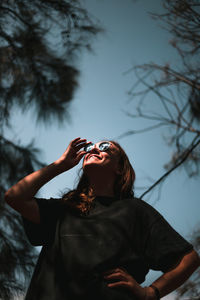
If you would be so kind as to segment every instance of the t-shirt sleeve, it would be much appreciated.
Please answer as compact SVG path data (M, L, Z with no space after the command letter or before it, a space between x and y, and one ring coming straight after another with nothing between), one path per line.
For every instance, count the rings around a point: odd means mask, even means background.
M184 255L192 250L193 246L187 241L166 221L162 215L151 206L146 203L145 205L146 209L144 219L147 226L148 223L148 230L146 226L146 228L145 243L144 251L145 259L148 263L150 269L157 270L164 272L171 268L176 266L180 261Z
M60 199L56 199L52 198L48 199L40 198L35 198L36 201L38 205L40 214L40 224L37 224L30 221L23 217L22 216L25 232L26 234L30 243L35 246L41 246L45 244L51 243L54 237L56 228L57 221L63 209L62 204Z

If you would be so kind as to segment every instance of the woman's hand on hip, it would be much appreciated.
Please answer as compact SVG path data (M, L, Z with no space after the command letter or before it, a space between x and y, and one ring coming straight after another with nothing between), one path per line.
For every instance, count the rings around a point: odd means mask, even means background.
M104 273L104 278L107 282L107 286L110 288L121 287L128 290L135 296L139 299L145 299L146 296L146 292L145 288L141 287L133 277L123 268L119 268L121 267L117 268L112 270L110 270Z
M79 137L77 138L76 138L70 142L66 150L60 158L56 161L64 171L66 171L72 168L77 165L80 162L81 158L87 153L83 150L80 150L88 143L86 139L82 139Z

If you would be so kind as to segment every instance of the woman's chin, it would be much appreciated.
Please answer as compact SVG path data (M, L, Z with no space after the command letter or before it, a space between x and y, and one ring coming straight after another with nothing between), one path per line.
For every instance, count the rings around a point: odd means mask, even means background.
M92 169L96 170L100 167L100 163L99 165L95 160L95 162L91 160L92 161L88 162L83 165L83 170L85 171L90 170L94 170Z

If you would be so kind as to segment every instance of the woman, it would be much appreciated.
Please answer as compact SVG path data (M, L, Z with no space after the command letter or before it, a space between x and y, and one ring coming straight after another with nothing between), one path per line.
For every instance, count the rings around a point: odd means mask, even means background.
M71 142L62 156L52 164L27 176L7 191L5 196L6 202L23 216L25 230L30 241L34 245L43 245L26 297L27 300L69 300L73 299L102 300L159 299L179 287L196 269L200 265L200 260L192 245L177 233L155 209L143 201L133 197L133 185L135 178L135 173L124 151L119 144L113 141L103 141L96 144L89 143L86 139L76 138ZM79 163L83 155L83 174L75 190L69 192L60 199L38 199L34 197L38 190L45 184L58 175L72 168ZM150 287L143 287L139 285L145 280L145 276L150 269L159 270L164 273Z

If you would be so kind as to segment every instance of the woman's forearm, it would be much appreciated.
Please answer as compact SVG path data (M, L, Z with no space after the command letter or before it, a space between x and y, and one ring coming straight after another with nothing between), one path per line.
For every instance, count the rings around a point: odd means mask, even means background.
M28 175L21 180L9 189L5 194L5 198L6 202L21 201L27 201L30 199L32 199L39 189L48 182L55 177L63 172L64 170L61 165L59 161L57 161L43 168Z
M173 269L172 269L165 273L154 282L153 285L157 287L160 293L160 296L163 297L167 295L171 292L175 290L185 282L191 275L200 265L200 259L197 253L194 250L184 256L178 266ZM152 289L150 286L148 289Z
M86 152L81 150L87 143L86 139L82 139L79 137L70 142L66 150L58 160L51 164L27 176L21 180L16 184L9 189L5 194L5 200L10 204L15 200L25 201L31 199L37 192L42 186L58 175L72 168L77 165Z
M86 152L80 149L87 145L86 139L76 138L70 142L66 150L58 160L51 164L39 170L32 173L21 180L9 189L5 194L5 201L14 209L19 212L22 216L31 221L35 223L40 223L40 214L38 205L34 198L35 195L40 188L52 179L58 175L72 168L79 163L82 158Z
M38 224L41 222L40 213L39 207L37 202L34 198L35 195L40 188L52 179L58 175L72 168L78 164L82 157L87 153L83 150L81 150L87 143L86 139L82 139L79 137L70 142L67 148L60 158L53 163L37 171L32 173L21 180L9 189L5 194L5 200L12 208L18 212L25 218L32 222Z

